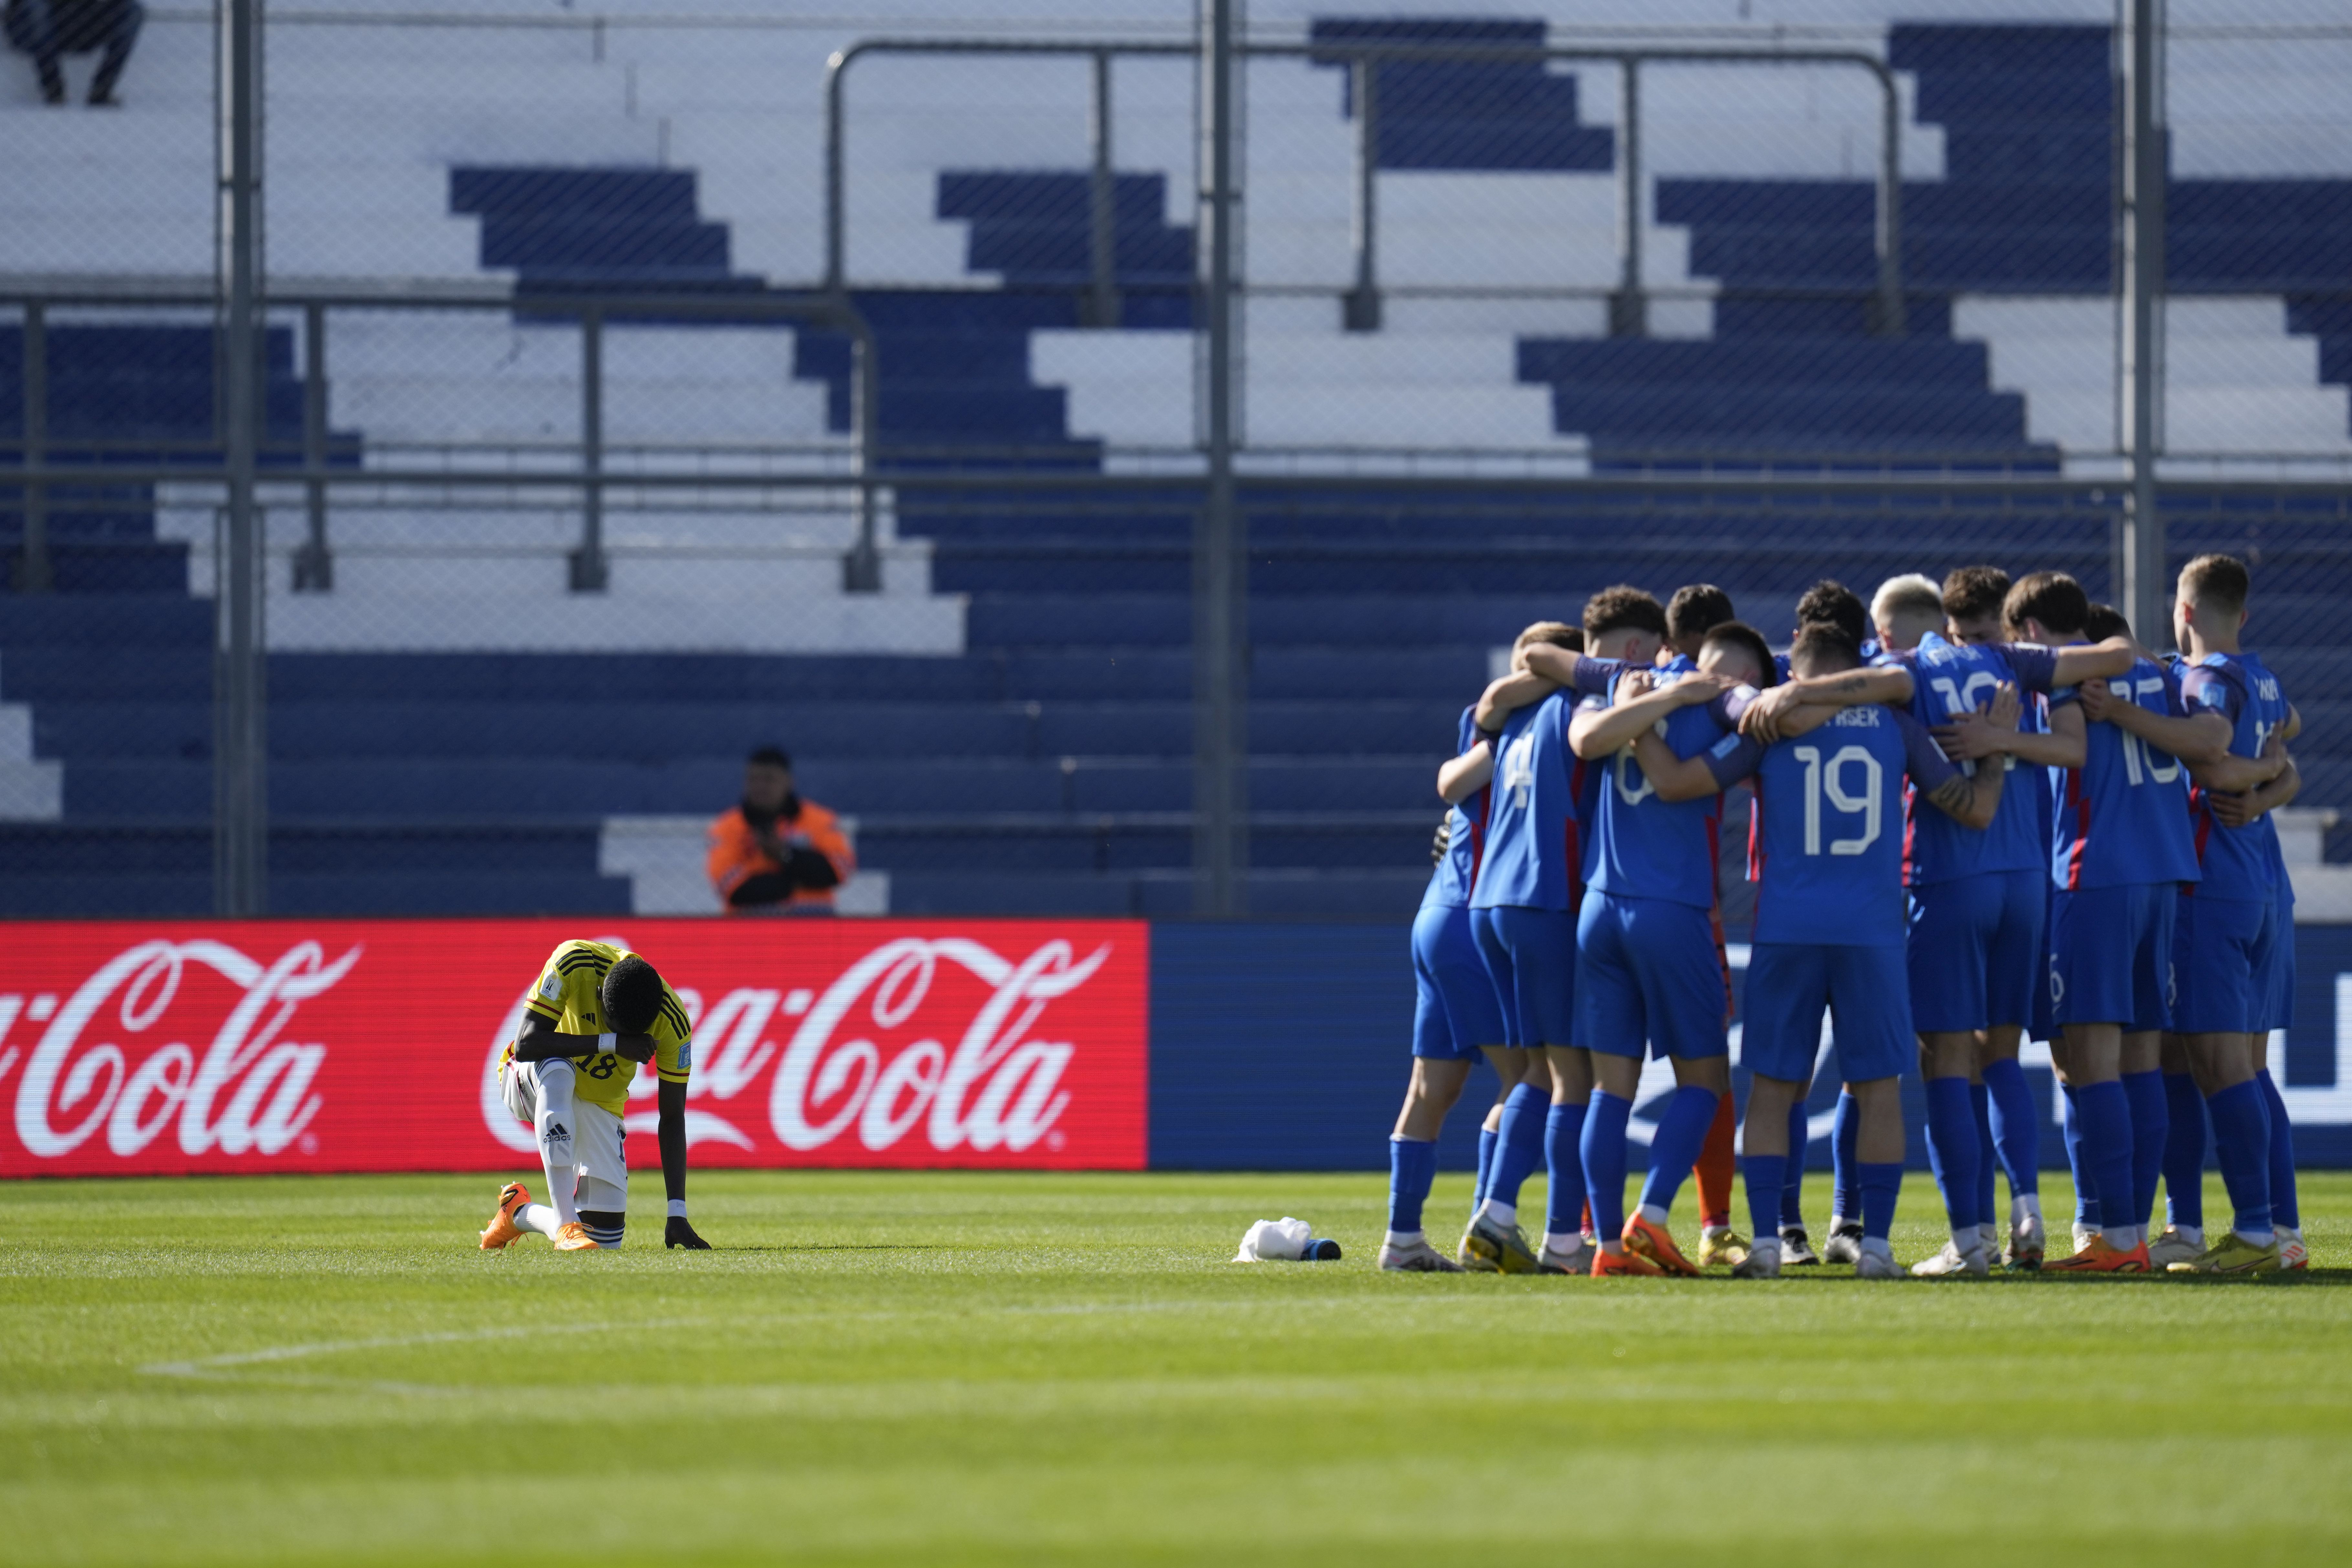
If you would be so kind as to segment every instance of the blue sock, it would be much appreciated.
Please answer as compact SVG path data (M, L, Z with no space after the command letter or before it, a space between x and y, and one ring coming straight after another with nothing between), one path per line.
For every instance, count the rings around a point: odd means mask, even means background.
M1545 1115L1549 1103L1547 1092L1524 1082L1513 1089L1505 1105L1499 1125L1497 1152L1490 1173L1486 1200L1516 1206L1525 1180L1542 1160Z
M1720 1097L1715 1090L1691 1086L1678 1088L1654 1131L1649 1169L1640 1199L1642 1205L1670 1208L1683 1183L1688 1176L1717 1114Z
M2269 1152L2272 1141L2267 1101L2258 1083L2250 1079L2209 1097L2208 1102L2221 1174L2234 1211L2232 1228L2259 1235L2273 1226Z
M1856 1163L1862 1210L1860 1217L1865 1238L1888 1239L1899 1198L1905 1165L1900 1162L1867 1163Z
M2122 1082L2129 1103L2133 1142L2132 1171L2134 1207L2130 1223L2147 1226L2153 1213L2156 1194L2163 1165L2168 1135L2168 1103L2160 1071L2125 1074Z
M2269 1168L2273 1224L2300 1230L2299 1203L2292 1129L2285 1107L2270 1069L2264 1068L2256 1074L2256 1081L2261 1087L2269 1114Z
M1931 1168L1943 1196L1949 1227L1958 1232L1980 1223L1977 1215L1979 1141L1971 1106L1969 1081L1963 1077L1929 1078L1926 1083L1928 1150Z
M1809 1117L1802 1099L1792 1104L1789 1116L1789 1141L1780 1223L1782 1227L1802 1227L1801 1193L1810 1134Z
M1833 1191L1832 1214L1848 1224L1859 1221L1860 1199L1858 1186L1856 1152L1860 1109L1854 1097L1842 1089L1836 1104L1832 1138Z
M2098 1205L2101 1227L2130 1226L2133 1197L2133 1142L2130 1102L2119 1080L2081 1086L2076 1094L2077 1113L2083 1127L2084 1157Z
M1789 1155L1761 1155L1750 1153L1742 1156L1743 1173L1751 1213L1751 1223L1755 1237L1769 1238L1786 1219L1775 1217L1783 1214L1782 1205L1786 1186L1786 1169L1792 1162Z
M1983 1070L1984 1084L1990 1099L1992 1129L2000 1160L2013 1197L2037 1193L2041 1132L2037 1110L2022 1066L2011 1058L1990 1061Z
M1546 1233L1565 1236L1578 1231L1586 1200L1585 1182L1580 1163L1580 1136L1588 1108L1583 1102L1550 1105L1545 1126L1545 1152L1549 1184Z
M2078 1091L2073 1085L2061 1085L2061 1126L2072 1179L2076 1196L2074 1223L2079 1226L2096 1228L2100 1221L2095 1184L2084 1165L2083 1126L2080 1114Z
M1391 1182L1389 1230L1409 1234L1423 1230L1423 1210L1436 1174L1437 1152L1435 1142L1392 1137L1391 1141Z
M1485 1127L1482 1122L1478 1136L1477 1173L1474 1193L1473 1211L1485 1200L1490 1177L1493 1162L1499 1140L1498 1131Z
M2167 1219L2173 1227L2203 1228L2202 1181L2207 1148L2205 1105L2189 1073L2162 1074L2168 1110L2168 1133L2162 1171L2167 1195Z
M1596 1237L1603 1242L1614 1242L1624 1227L1623 1194L1627 1164L1627 1130L1633 1103L1596 1089L1591 1099L1580 1142L1580 1152Z
M1980 1082L1972 1084L1970 1090L1972 1117L1977 1130L1978 1146L1978 1181L1975 1207L1979 1225L1996 1223L1997 1201L1995 1186L1998 1157L1990 1123L1990 1100L1989 1087Z

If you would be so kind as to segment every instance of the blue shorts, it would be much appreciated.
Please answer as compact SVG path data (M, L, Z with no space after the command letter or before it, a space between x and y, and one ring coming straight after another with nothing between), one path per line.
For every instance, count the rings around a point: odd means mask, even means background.
M2050 995L2056 1024L2116 1024L2128 1033L2170 1028L2169 996L2178 893L2176 883L2134 884L2055 892L2051 917Z
M1990 872L1911 889L1911 916L1906 942L1913 1027L1919 1033L1972 1031L2000 1025L2024 1026L2030 1023L2037 981L2045 967L2042 952L2048 879L2040 869Z
M1506 1027L1505 1038L1513 1047L1569 1047L1574 1039L1576 955L1574 917L1566 911L1506 906L1470 910L1471 927Z
M2274 940L2272 951L2268 988L2268 1005L2260 1026L2266 1031L2284 1030L2292 1026L2294 1009L2296 977L2296 950L2294 896L2291 884L2284 880L2274 905Z
M1752 947L1747 976L1742 1066L1763 1078L1810 1084L1815 1070L1824 1010L1830 1013L1841 1080L1857 1084L1902 1076L1916 1057L1906 957L1900 947L1771 943Z
M1412 951L1417 994L1412 1055L1446 1061L1475 1058L1481 1047L1504 1045L1508 1037L1491 979L1477 952L1467 909L1433 905L1421 910L1412 927Z
M2275 903L2269 900L2223 900L2190 895L2179 898L2174 947L2174 972L2177 983L2173 1028L2181 1034L2250 1033L2263 1027L2272 1005L2271 989L2274 978Z
M1577 1043L1594 1050L1641 1058L1649 1044L1656 1055L1691 1059L1727 1056L1726 1016L1728 983L1709 910L1670 900L1587 892L1577 930L1580 972Z

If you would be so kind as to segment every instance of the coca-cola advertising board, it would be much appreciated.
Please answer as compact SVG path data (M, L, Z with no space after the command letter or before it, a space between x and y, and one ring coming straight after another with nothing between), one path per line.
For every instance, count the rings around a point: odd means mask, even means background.
M677 991L695 1026L686 1124L695 1166L1142 1169L1147 1154L1149 926L1125 921L668 921L634 918L577 921L326 921L49 922L10 924L0 957L0 1174L59 1174L509 1169L535 1163L533 1135L499 1103L495 1068L554 946L574 937L619 942L641 952ZM643 1070L630 1097L631 1163L656 1165L655 1079Z

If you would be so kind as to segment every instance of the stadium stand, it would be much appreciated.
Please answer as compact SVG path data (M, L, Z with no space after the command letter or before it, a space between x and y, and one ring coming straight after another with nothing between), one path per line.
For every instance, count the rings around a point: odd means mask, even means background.
M2113 474L2108 42L2105 26L1982 26L1885 2L1834 8L1874 28L1905 88L1906 337L1868 335L1875 91L1858 72L1684 67L1644 79L1651 337L1609 339L1603 301L1507 290L1614 283L1614 70L1417 65L1382 75L1381 331L1343 332L1332 294L1350 279L1349 80L1326 59L1252 67L1247 276L1262 288L1245 308L1247 472L1384 473L1403 447L1463 487L1444 511L1374 492L1247 494L1252 518L1251 902L1260 913L1397 913L1418 899L1433 809L1429 772L1498 644L1607 582L1708 574L1774 633L1808 581L2005 557L2109 581L2105 507L2004 495L1967 502L1780 492L1717 501L1480 489L1479 479L1716 463ZM859 816L859 849L900 911L1177 913L1190 908L1190 515L1161 499L907 490L886 509L882 595L841 591L848 514L835 493L802 510L735 494L612 500L613 591L586 612L563 585L577 514L393 487L334 514L335 589L271 598L272 908L284 912L625 911L646 820L709 816L728 799L748 739L786 739L811 791ZM271 30L271 260L282 279L515 295L512 308L339 312L327 343L334 460L378 467L471 444L522 453L570 439L579 416L577 289L761 299L822 272L822 59L846 33L627 27L469 29L461 59L432 27L284 26ZM1145 60L1118 67L1117 327L1082 326L1087 270L1083 63L892 60L861 64L851 114L849 275L881 349L881 431L898 465L1137 471L1181 467L1192 442L1189 67ZM131 913L209 908L210 509L121 484L50 520L58 593L0 598L0 913ZM2175 65L2169 443L2179 453L2263 450L2301 471L2352 476L2352 160L2304 123L2328 114L2326 57L2222 45ZM198 279L210 268L209 37L151 24L118 115L56 117L10 97L0 201L33 219L0 232L0 272ZM621 315L607 331L605 424L615 466L684 459L847 473L848 343L818 329ZM2171 515L2175 554L2229 545L2276 584L2255 635L2305 706L2306 804L2352 803L2352 706L2315 699L2343 682L2341 498L2238 510L2184 493ZM50 325L49 446L210 438L210 329L165 311ZM1335 46L1363 38L1532 40L1567 24L1718 18L1722 7L1551 5L1466 25L1271 5L1254 16ZM305 390L299 325L269 334L270 440L299 449ZM22 423L22 331L0 326L0 461ZM269 531L280 591L304 522L281 504ZM2216 76L2264 70L2278 77L2251 101ZM1485 299L1413 297L1412 285L1490 286Z

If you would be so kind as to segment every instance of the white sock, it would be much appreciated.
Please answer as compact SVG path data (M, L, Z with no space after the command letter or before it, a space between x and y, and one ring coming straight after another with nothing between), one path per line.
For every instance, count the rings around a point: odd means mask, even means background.
M2013 1196L2011 1209L2012 1225L2020 1224L2028 1217L2038 1220L2043 1216L2038 1193L2030 1193Z
M1503 1203L1489 1197L1483 1204L1476 1218L1487 1221L1507 1230L1516 1226L1516 1205Z
M1732 1234L1732 1227L1727 1224L1723 1226L1702 1226L1702 1239L1709 1239Z
M1405 1232L1391 1230L1386 1233L1385 1244L1391 1247L1404 1248L1423 1244L1425 1240L1425 1233L1419 1230Z
M2298 1244L2303 1244L2305 1239L2299 1227L2279 1226L2274 1228L2274 1236L2282 1241L2291 1240Z
M1829 1217L1829 1230L1833 1233L1851 1225L1858 1225L1859 1222L1851 1220L1846 1216L1833 1210Z
M2258 1233L2254 1233L2240 1230L2233 1233L2242 1239L2255 1247L2264 1247L2272 1245L2276 1239L2276 1231L2267 1230Z
M1860 1250L1891 1263L1892 1259L1891 1243L1887 1238L1865 1237L1862 1242Z
M1781 1242L1777 1236L1758 1237L1751 1247L1751 1256L1769 1259L1777 1262L1780 1256Z
M540 1097L535 1123L549 1194L549 1202L562 1225L578 1221L575 1199L578 1173L574 1154L573 1127L577 1120L573 1104L574 1071L569 1061L552 1060L539 1063Z
M1985 1245L1978 1227L1974 1226L1951 1228L1950 1235L1953 1247L1958 1253L1964 1256L1972 1251L1980 1250Z
M1580 1233L1553 1233L1546 1232L1543 1238L1543 1249L1564 1255L1574 1253L1584 1245L1585 1239Z
M2119 1251L2129 1251L2139 1245L2139 1230L2137 1226L2103 1226L2101 1234L2108 1246Z
M2179 1239L2187 1245L2200 1247L2205 1246L2205 1235L2203 1227L2192 1226L2177 1226L2172 1228Z
M538 1233L552 1238L561 1224L555 1210L544 1205L531 1204L519 1206L513 1214L513 1221L520 1229Z
M1997 1252L2001 1243L1999 1227L1991 1223L1981 1223L1976 1227L1978 1244L1990 1252Z
M1645 1203L1639 1205L1638 1213L1641 1217L1654 1226L1664 1227L1668 1220L1668 1212L1664 1206Z

